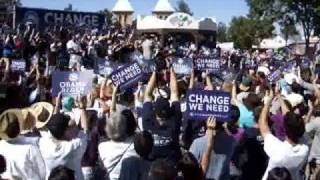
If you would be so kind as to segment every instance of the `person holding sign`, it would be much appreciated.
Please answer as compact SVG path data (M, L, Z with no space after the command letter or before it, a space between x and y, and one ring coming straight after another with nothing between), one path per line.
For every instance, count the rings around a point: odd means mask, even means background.
M284 142L280 140L272 134L267 120L269 111L273 98L273 91L269 91L271 92L266 93L264 100L264 106L259 119L259 128L262 136L264 140L264 149L269 158L270 158L267 169L262 180L266 180L268 175L269 171L276 167L282 166L290 169L290 172L294 180L302 180L303 178L301 173L301 169L302 170L308 155L309 149L307 145L300 143L300 139L303 135L305 131L305 127L303 119L298 115L293 112L289 112L285 114L284 119L284 125L286 132L286 138Z
M214 179L219 180L230 179L230 172L229 167L233 153L235 149L236 145L236 140L226 129L223 122L219 122L212 116L210 116L207 121L206 134L205 136L195 139L192 144L189 151L196 157L199 163L201 163L204 174L207 179ZM239 118L239 113L233 113L237 111L233 110L232 111L231 120L232 122L236 121L237 122ZM232 109L235 107L232 105ZM214 155L211 154L214 152Z
M160 97L154 100L153 97L153 93L155 86L157 77L157 73L154 71L148 83L145 93L145 100L143 106L142 113L143 129L149 131L152 135L154 139L154 147L152 153L153 157L157 159L160 158L167 158L175 162L179 160L181 153L179 147L179 137L181 120L182 116L180 106L178 88L177 82L176 75L173 69L171 67L170 74L170 96L171 106L167 98Z

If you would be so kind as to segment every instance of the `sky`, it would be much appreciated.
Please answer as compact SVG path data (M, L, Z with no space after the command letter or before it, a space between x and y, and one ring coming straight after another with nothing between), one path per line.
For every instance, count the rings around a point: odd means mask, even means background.
M223 22L227 24L230 22L233 16L243 16L247 15L248 11L248 7L245 0L185 0L189 5L190 9L194 12L194 17L214 17L219 22ZM116 1L117 0L21 0L23 6L40 8L57 9L61 10L68 6L69 3L73 5L73 8L82 11L91 11L95 12L107 8L112 9ZM157 0L130 0L136 14L141 15L149 15L153 9L157 2ZM169 0L173 7L175 7L178 0Z

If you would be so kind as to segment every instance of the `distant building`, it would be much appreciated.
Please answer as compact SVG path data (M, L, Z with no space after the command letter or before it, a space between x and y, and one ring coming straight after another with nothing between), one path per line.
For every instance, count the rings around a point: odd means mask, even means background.
M117 1L113 9L112 8L112 12L116 17L118 21L121 25L123 27L127 25L132 25L133 21L133 16L134 10L129 0L117 0Z
M169 2L169 0L158 0L158 1L153 11L152 10L153 15L160 19L164 20L173 13L176 11L174 9Z

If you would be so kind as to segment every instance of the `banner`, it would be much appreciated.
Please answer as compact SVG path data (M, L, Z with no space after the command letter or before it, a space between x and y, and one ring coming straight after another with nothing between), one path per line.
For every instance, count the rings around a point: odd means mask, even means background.
M83 96L89 94L93 86L93 83L94 75L92 71L75 72L71 72L55 71L52 75L52 93L53 97L57 96L59 92L62 92L62 96L69 96L76 97L79 95Z
M202 71L206 71L208 70L210 72L215 73L219 73L220 71L220 60L215 58L205 57L200 57L195 59L195 68L198 70Z
M12 71L15 72L24 72L26 69L26 61L22 59L18 60L12 60L11 62L11 66L10 66Z
M231 104L231 98L230 93L219 91L215 91L193 90L189 90L187 93L187 115L189 119L196 120L208 120L206 119L210 116L214 116L218 121L224 121L222 122L228 121L230 120L229 116Z
M172 65L176 74L179 74L188 75L192 73L193 66L193 62L191 58L177 58L173 60Z
M274 83L281 79L282 71L278 69L278 70L275 71L269 74L267 77L269 81Z
M143 72L141 68L137 62L124 66L114 71L110 76L112 81L115 86L119 86L120 91L121 90L132 87L133 86L139 82L143 77Z
M140 66L143 72L146 73L152 73L152 72L156 71L156 64L154 59L150 59L148 60L144 59L143 55L140 53L138 53L134 52L136 53L132 53L131 57L129 58L131 58L131 62L137 62Z
M112 64L109 60L101 58L97 58L99 59L95 59L94 72L94 73L102 75L110 75L113 71L114 68Z
M49 26L56 25L62 25L66 24L75 25L81 25L81 24L92 27L102 28L102 27L105 22L105 17L103 14L97 13L80 12L70 11L55 10L35 8L17 7L16 10L16 23L19 24L27 24L27 23L36 25L37 29L42 29Z

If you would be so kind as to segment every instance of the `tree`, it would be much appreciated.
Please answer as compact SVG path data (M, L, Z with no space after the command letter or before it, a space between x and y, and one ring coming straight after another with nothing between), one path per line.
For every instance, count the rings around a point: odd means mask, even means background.
M71 5L70 2L66 8L64 8L64 11L72 11L73 9L72 3Z
M174 9L178 12L182 12L188 14L192 16L193 14L193 13L189 7L189 5L183 0L179 0L177 3L177 7Z
M268 37L273 36L273 32L274 28L273 24L270 21L266 20L262 20L241 16L239 17L234 17L231 22L229 27L228 34L229 38L235 43L235 47L243 49L248 49L252 48L252 45L257 44L263 39Z
M228 41L227 34L227 29L226 24L222 23L224 22L220 22L218 23L217 36L217 41L220 42L226 42Z
M284 18L284 20L279 22L281 28L280 29L281 33L283 36L286 42L286 46L289 38L294 36L299 35L299 33L293 20L289 17L286 18Z
M105 9L100 11L99 12L99 13L104 14L106 18L106 22L107 24L111 24L112 23L112 19L113 15L111 11L107 9Z
M268 17L277 22L282 21L286 18L290 17L293 20L294 24L301 24L304 34L305 41L306 45L306 53L309 49L310 39L312 32L316 30L317 26L316 22L318 17L319 19L318 9L320 5L320 0L298 0L300 1L294 0L246 0L250 8L250 14L258 17L263 18Z

